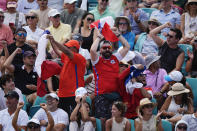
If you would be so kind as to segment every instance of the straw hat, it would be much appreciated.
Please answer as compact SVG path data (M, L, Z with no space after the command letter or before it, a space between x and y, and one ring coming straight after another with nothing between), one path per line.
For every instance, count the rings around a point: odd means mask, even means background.
M196 2L197 4L197 0L188 0L188 1L185 6L185 10L188 11L189 7L189 3L194 2Z
M178 95L184 93L189 93L190 91L190 90L185 88L183 85L184 84L179 83L175 83L172 87L172 91L171 89L167 94L170 96Z
M115 26L118 27L118 23L120 20L121 19L125 19L127 21L128 25L128 29L126 29L130 32L131 31L131 27L129 18L126 16L118 16L120 17L116 17L115 22Z
M145 105L152 104L154 106L152 107L157 106L155 104L151 102L148 98L144 98L140 100L140 102L139 109L140 109Z

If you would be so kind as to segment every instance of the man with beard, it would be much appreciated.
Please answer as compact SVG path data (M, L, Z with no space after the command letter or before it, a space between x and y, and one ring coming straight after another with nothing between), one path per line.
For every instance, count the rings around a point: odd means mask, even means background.
M119 61L126 55L130 48L129 44L119 32L117 28L113 27L115 28L112 28L113 33L115 34L123 45L123 48L118 52L114 54L112 54L113 49L112 48L112 43L109 41L103 40L102 41L103 37L99 32L96 39L93 43L90 50L91 59L93 67L93 71L95 80L95 96L96 94L95 101L95 106L96 104L95 110L95 114L96 118L110 118L111 116L111 111L112 103L117 100L119 99L118 90L119 86L118 82L119 68ZM100 57L97 53L97 49L100 44Z

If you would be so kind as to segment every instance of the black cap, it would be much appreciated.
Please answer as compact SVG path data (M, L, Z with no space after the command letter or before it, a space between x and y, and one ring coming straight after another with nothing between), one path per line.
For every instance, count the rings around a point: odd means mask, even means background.
M17 92L15 91L10 91L3 97L7 97L16 98L18 100L19 100L19 96Z
M34 52L30 51L25 51L23 55L23 57L34 56L36 56Z

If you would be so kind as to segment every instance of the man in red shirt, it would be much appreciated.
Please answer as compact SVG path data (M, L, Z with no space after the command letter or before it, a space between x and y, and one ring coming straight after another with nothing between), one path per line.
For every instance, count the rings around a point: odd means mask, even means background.
M74 40L71 40L64 44L64 45L59 43L55 41L51 35L48 35L48 39L49 39L52 45L53 49L58 56L61 57L61 61L63 64L63 66L60 74L59 85L59 90L58 95L60 99L59 102L59 108L61 108L65 110L69 115L69 117L76 105L75 98L75 90L79 87L84 87L84 77L86 65L86 61L84 57L78 53L79 51L80 46L78 41Z
M103 40L102 41L103 37L99 32L96 39L93 43L90 50L91 59L93 67L93 71L95 80L95 96L96 94L95 101L95 114L96 118L104 118L103 120L107 119L111 117L111 108L114 101L118 100L118 94L117 94L119 86L118 82L119 68L119 61L126 55L130 48L129 44L119 32L117 28L112 28L113 33L116 35L123 45L123 48L118 52L114 54L112 54L113 48L112 50L112 45L110 41ZM97 49L100 44L100 57L97 53Z

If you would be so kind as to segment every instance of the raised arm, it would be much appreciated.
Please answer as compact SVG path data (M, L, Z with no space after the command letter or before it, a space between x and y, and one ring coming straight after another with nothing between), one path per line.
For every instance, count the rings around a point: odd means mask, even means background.
M75 108L71 114L70 119L70 121L76 121L77 119L77 114L81 106L81 101L80 103L81 98L80 97L76 97L78 98L75 98L75 100L77 104Z
M61 44L54 40L53 36L52 35L48 35L47 38L49 39L53 49L54 49L55 53L60 57L61 55L60 51L61 51L65 54L71 59L72 59L74 55L72 51L67 47Z
M168 23L166 23L156 28L151 31L150 30L150 34L154 41L158 46L159 47L161 47L164 43L165 41L162 39L157 35L162 29L171 27L171 25L169 21Z
M82 118L85 120L83 121L88 121L89 120L89 116L85 105L86 101L86 97L88 96L83 96L82 99L82 108L81 106L82 110Z

